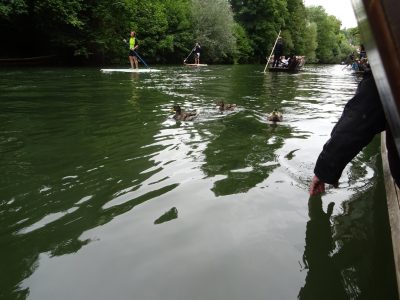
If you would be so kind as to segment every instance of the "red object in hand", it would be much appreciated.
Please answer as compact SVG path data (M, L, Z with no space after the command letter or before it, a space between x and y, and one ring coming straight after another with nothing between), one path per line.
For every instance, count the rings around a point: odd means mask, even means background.
M314 175L314 176L311 183L309 191L310 196L315 196L325 192L325 183L318 178L318 177Z

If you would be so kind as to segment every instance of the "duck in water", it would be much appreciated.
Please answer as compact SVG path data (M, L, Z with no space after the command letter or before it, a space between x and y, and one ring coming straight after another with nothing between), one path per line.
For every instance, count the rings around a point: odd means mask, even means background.
M283 116L282 113L278 112L275 108L272 113L268 116L268 121L277 122L281 122L283 120Z
M229 110L231 111L235 109L236 108L236 104L226 104L222 101L219 101L217 105L220 111L225 111Z
M179 105L175 105L173 108L173 110L175 113L176 114L172 117L176 120L183 121L190 121L194 120L197 116L197 112L184 112L182 111L180 106Z

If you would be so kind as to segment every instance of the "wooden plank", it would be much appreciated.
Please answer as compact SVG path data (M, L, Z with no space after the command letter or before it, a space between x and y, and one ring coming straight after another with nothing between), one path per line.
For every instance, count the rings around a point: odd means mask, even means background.
M399 298L400 300L400 191L393 179L390 172L388 160L387 156L386 139L386 134L384 131L381 135L381 152L385 185L388 210L392 241L394 255L395 269Z

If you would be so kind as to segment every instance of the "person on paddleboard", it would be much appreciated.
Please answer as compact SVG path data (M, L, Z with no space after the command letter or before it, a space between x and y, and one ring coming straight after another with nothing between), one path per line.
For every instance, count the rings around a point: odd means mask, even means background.
M129 56L128 56L130 64L131 64L131 68L134 69L134 68L138 69L138 60L137 53L134 51L138 48L138 44L136 38L136 33L133 31L132 30L130 34L129 45ZM125 42L127 41L125 40L124 40Z
M195 64L200 64L200 57L201 47L199 43L196 43L196 44L193 50L194 54L195 62Z

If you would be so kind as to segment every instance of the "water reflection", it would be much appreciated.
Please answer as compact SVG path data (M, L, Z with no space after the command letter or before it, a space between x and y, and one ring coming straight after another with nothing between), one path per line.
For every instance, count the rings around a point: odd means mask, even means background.
M282 137L289 135L290 129L286 126L279 126L271 125L271 130L268 129L270 125L263 124L252 118L247 118L243 112L238 114L233 121L229 118L219 120L219 126L215 126L211 132L213 137L204 152L205 156L205 163L201 168L207 176L219 178L214 181L214 185L212 189L216 196L220 196L240 193L244 193L266 179L273 170L279 165L276 156L275 151L283 145L284 141Z
M332 237L332 231L330 219L332 215L334 203L330 202L325 213L323 209L321 197L318 197L311 197L308 202L310 220L307 223L305 246L303 257L303 262L307 271L307 275L305 280L305 284L301 289L297 298L302 300L311 299L331 299L333 300L348 299L342 284L341 272L334 263L332 256L331 256L335 246Z
M2 99L6 103L19 98L21 107L30 115L28 128L15 130L26 125L26 115L2 111L1 118L5 120L4 136L9 137L0 150L7 165L0 164L8 176L2 178L0 206L0 247L1 251L0 260L0 299L24 298L30 293L28 288L20 287L20 283L39 267L39 254L47 253L52 257L75 253L93 240L80 237L90 229L106 224L118 216L149 200L154 199L173 190L179 184L154 176L160 170L152 168L158 164L153 159L164 147L153 144L164 115L154 111L154 105L147 102L148 94L130 83L129 77L102 75L100 79L97 73L88 73L88 80L95 83L93 89L81 81L80 73L68 72L72 77L56 81L61 90L70 90L62 86L75 87L70 92L58 96L57 101L53 100L54 80L64 72L57 72L44 79L40 73L30 73L30 78L20 78L20 82L39 81L42 100L37 102L32 97L30 89L21 90L19 96L11 95ZM13 147L14 139L23 141L23 147ZM147 130L137 131L136 127L147 126ZM13 94L5 85L6 93ZM79 102L74 101L77 95ZM138 78L132 77L137 83Z
M304 267L307 272L304 286L300 289L298 299L396 299L396 286L392 248L388 223L387 209L384 197L384 190L383 181L378 179L382 176L382 165L376 162L376 154L373 150L379 143L379 139L375 139L372 143L366 147L363 153L355 158L351 167L351 184L358 192L340 204L342 208L333 215L334 201L328 204L325 213L321 197L311 197L308 202L309 218L306 228L305 250L303 256ZM371 176L370 166L376 167L375 177Z
M172 208L166 212L161 216L154 221L154 224L161 224L165 222L172 221L170 220L177 219L178 217L178 210L175 208L177 207L174 207Z

